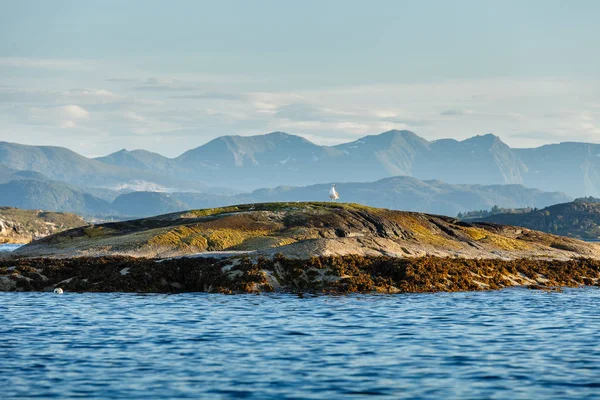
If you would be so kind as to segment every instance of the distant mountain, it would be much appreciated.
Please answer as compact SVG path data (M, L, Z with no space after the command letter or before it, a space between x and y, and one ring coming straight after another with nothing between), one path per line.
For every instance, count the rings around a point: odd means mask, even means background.
M51 211L66 211L73 212L83 215L100 215L110 213L110 203L82 191L72 186L62 182L50 181L44 181L29 179L22 179L0 184L0 205L29 209L41 209Z
M285 182L290 182L294 184L320 181L318 177L320 161L336 155L338 151L332 148L317 145L301 137L280 132L275 132L269 134L249 137L235 136L226 136L218 138L202 146L186 152L173 160L177 173L189 178L204 179L226 186L247 189L281 184Z
M9 168L2 164L0 164L0 183L7 183L13 180L27 179L44 180L48 180L48 178L42 174L34 171L22 171L16 170Z
M130 151L123 149L107 156L95 158L96 161L115 166L149 171L157 173L163 173L172 171L173 166L172 160L157 153L150 152L145 150L136 150Z
M136 190L151 188L155 189L188 188L192 190L212 190L206 186L192 180L187 181L153 172L147 165L156 165L158 159L154 159L141 166L145 169L138 169L128 166L113 165L85 157L65 148L50 146L31 146L5 142L0 142L0 163L10 170L21 171L31 171L43 174L51 180L60 181L83 187L107 188L117 190L130 188ZM134 154L141 159L152 153L137 150Z
M517 184L522 184L528 168L511 149L496 136L491 134L481 135L462 141L447 139L431 142L429 146L430 153L429 157L418 158L413 175L422 179L439 179L449 183L488 184L496 183Z
M280 132L254 136L222 136L172 159L144 150L122 150L104 157L89 159L64 148L44 146L25 146L0 141L0 163L13 170L29 170L45 174L50 178L81 186L108 188L114 190L155 191L198 191L219 194L254 190L261 187L300 186L331 182L369 182L394 176L404 175L423 180L437 179L450 184L521 184L546 191L562 191L573 197L600 196L600 145L585 143L563 143L531 149L512 149L493 134L477 136L461 141L450 139L428 141L409 131L393 130L335 146L320 146L298 136Z
M521 185L457 185L449 184L439 181L423 181L409 177L392 177L369 183L349 183L337 185L341 198L345 202L353 202L371 206L402 210L417 211L453 216L462 211L489 207L498 204L508 207L524 207L528 206L541 207L559 202L571 200L566 194L554 192L551 193L525 187ZM261 189L253 192L249 195L239 195L235 197L252 202L325 200L330 184L323 184L297 188L285 187L280 187L273 189Z
M543 207L548 205L571 200L567 195L560 193L549 193L534 189L529 189L521 185L494 185L490 186L472 185L452 185L437 181L422 181L409 177L393 177L370 183L349 183L337 185L343 202L353 202L371 206L402 210L425 212L453 216L466 210L488 208L498 204L507 207ZM312 201L326 201L330 184L320 184L303 187L282 186L272 189L260 189L248 194L241 194L233 196L223 196L193 193L162 193L140 192L119 196L112 205L119 214L134 216L146 216L197 208L206 208L245 203Z
M564 236L587 240L600 240L600 203L596 201L584 201L586 200L553 205L549 207L524 213L515 214L511 213L497 214L481 219L475 219L472 221L488 222L520 226L527 228Z
M192 180L201 180L212 185L219 184L249 190L262 186L299 185L328 182L371 181L392 176L405 175L425 179L440 179L453 183L478 183L485 184L522 183L525 166L505 143L493 135L478 136L465 141L445 140L430 142L409 131L392 130L378 135L367 136L355 141L335 146L319 146L301 137L280 132L254 136L223 136L170 160L154 153L143 152L138 150L129 152L123 150L95 160L122 167L136 168Z
M144 216L165 214L172 212L185 210L188 206L169 193L145 192L134 192L126 194L117 197L112 204L112 208L118 215L127 216Z
M0 162L11 169L33 171L41 173L51 179L84 186L109 186L123 184L133 180L144 180L155 182L167 183L166 179L158 177L145 171L134 170L107 164L94 160L85 157L65 148L50 146L30 146L4 142L0 142Z
M69 211L88 216L108 216L135 217L161 214L195 208L205 208L244 203L284 201L326 201L330 183L300 187L284 186L273 188L258 189L252 192L233 195L187 192L176 192L172 193L147 191L119 192L102 189L87 189L45 178L41 180L35 179L39 174L25 171L16 172L6 168L0 168L0 206L9 206L30 209L43 209L53 211ZM352 183L338 184L342 201L359 203L377 207L434 213L454 216L459 212L477 209L486 209L496 205L508 208L525 207L540 207L572 200L566 194L529 189L521 185L456 185L434 180L424 181L409 177L394 177L368 183ZM2 179L12 179L4 184Z
M319 160L316 170L325 175L331 174L329 180L343 182L348 181L347 177L352 176L352 181L370 181L397 175L414 176L414 167L418 160L424 158L430 153L429 142L410 131L399 131L393 130L377 135L371 135L352 142L332 147L337 151L332 158Z
M235 136L223 136L172 159L152 153L136 151L126 153L122 151L97 160L119 166L126 166L202 182L211 185L217 184L250 191L261 186L275 187L281 185L299 186L325 182L372 181L398 175L407 175L423 180L437 179L448 183L465 184L522 184L547 191L561 191L573 196L600 195L600 145L581 143L564 143L532 149L512 149L493 134L476 136L466 140L443 139L430 142L409 131L392 130L378 135L367 136L352 142L333 146L319 146L301 137L280 132L249 137Z
M565 142L558 144L547 145L533 149L514 149L513 152L527 164L528 171L523 182L529 186L546 190L553 187L577 197L584 196L600 197L600 144Z

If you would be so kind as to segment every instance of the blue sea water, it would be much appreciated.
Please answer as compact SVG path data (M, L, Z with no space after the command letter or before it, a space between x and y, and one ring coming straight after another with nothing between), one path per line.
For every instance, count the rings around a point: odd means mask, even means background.
M511 289L491 292L385 295L305 296L286 294L247 295L189 294L172 295L44 293L0 293L0 398L253 398L326 398L331 399L377 397L424 399L457 398L531 399L536 398L600 398L600 290L596 288L568 289L561 293Z
M0 252L9 252L15 250L23 245L17 244L0 244Z

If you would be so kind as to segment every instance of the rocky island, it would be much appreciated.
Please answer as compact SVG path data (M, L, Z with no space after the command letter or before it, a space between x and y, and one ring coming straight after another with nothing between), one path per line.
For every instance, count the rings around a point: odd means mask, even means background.
M378 292L391 293L497 289L504 287L522 285L537 288L553 288L561 286L597 285L600 277L600 249L598 245L518 227L483 223L467 223L448 217L367 207L356 204L324 203L262 203L174 213L136 220L80 227L43 238L24 246L0 261L0 290L49 290L59 286L68 291L124 291L157 292L203 291L228 293L272 291L313 292Z

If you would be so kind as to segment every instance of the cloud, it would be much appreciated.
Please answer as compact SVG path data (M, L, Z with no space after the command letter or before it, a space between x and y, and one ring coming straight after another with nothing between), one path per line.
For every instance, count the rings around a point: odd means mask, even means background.
M76 128L77 126L77 125L74 121L70 120L65 120L60 123L60 127L65 129Z
M124 115L124 117L132 121L137 122L146 122L147 120L147 119L140 115L135 113L136 112L126 112L122 115Z
M142 83L144 84L133 87L133 90L138 91L170 92L190 91L199 90L203 88L196 83L188 82L183 82L177 79L169 78L150 77Z
M282 107L278 107L274 115L275 117L294 121L315 121L331 119L331 115L320 108L307 104L290 104Z
M89 117L89 112L83 108L77 105L65 105L67 106L62 106L60 109L64 114L66 116L73 119L84 119Z
M316 106L308 104L290 104L276 108L274 115L274 117L296 121L338 121L354 114L348 111L335 110L330 108Z
M55 92L41 90L29 89L1 88L0 91L0 103L8 103L13 104L18 103L41 104L54 102L59 94Z
M511 146L534 146L550 142L573 140L599 141L600 83L594 80L518 79L484 79L423 83L338 86L308 89L289 83L290 90L265 91L263 86L258 84L210 81L202 82L203 76L154 76L150 73L136 71L137 75L151 78L121 79L133 75L132 71L110 71L105 75L118 77L109 79L101 74L91 74L96 80L68 74L62 79L33 78L10 80L11 87L0 87L0 134L6 126L35 138L44 132L80 139L91 143L98 137L106 138L105 151L93 150L107 153L144 136L144 145L162 139L160 147L152 150L175 154L223 134L257 134L279 130L308 137L317 143L334 144L393 129L409 129L430 140L451 137L462 139L492 130ZM140 91L131 86L145 87ZM11 138L3 135L0 140Z
M134 82L137 80L130 78L109 78L105 80L108 82L124 82L129 83Z
M247 100L248 96L244 94L229 93L209 92L193 94L169 96L169 98L174 99L193 99L222 100L243 101Z
M78 122L88 119L90 115L89 111L77 105L73 105L59 106L57 110L58 126L65 129L73 129L79 127Z
M101 89L72 89L72 90L65 92L69 95L75 96L90 97L101 99L113 99L117 97L111 92L107 90Z
M445 116L459 116L470 115L474 114L474 111L466 109L449 109L440 113L440 115Z
M562 139L564 135L557 133L544 132L536 131L530 131L528 132L519 132L512 135L513 138L529 139L536 140L547 140L558 141Z
M68 59L35 58L2 57L0 60L0 67L19 68L45 69L56 70L89 70L94 68L92 64L88 61Z
M398 113L396 111L390 110L379 110L372 113L378 118L394 118L398 117Z
M88 104L103 104L125 100L125 97L116 95L108 90L102 89L71 89L63 91L53 90L26 89L16 88L0 88L0 103L24 103L40 105L71 104L71 103Z
M77 105L71 104L63 106L37 107L30 107L15 113L15 121L22 124L29 125L42 126L48 128L54 127L65 128L71 128L80 127L79 123L89 120L92 113ZM40 128L36 128L38 131Z

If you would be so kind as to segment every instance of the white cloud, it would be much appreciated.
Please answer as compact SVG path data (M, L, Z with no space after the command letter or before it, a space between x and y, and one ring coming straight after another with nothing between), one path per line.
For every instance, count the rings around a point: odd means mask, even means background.
M294 121L329 121L338 119L343 116L352 115L352 113L334 109L307 104L291 104L276 108L274 115L277 118L286 119Z
M396 111L390 110L378 110L373 112L373 115L378 118L394 118L398 116L398 114Z
M476 113L472 110L464 109L449 109L440 113L440 115L445 116L459 116L470 115Z
M0 134L3 120L19 126L18 131L34 137L40 132L61 131L65 135L77 136L91 144L99 136L106 137L106 149L94 148L95 153L106 153L132 143L144 134L142 147L156 145L152 150L172 156L223 134L257 134L280 130L305 136L318 143L333 144L392 129L409 129L430 140L451 137L460 139L491 131L513 146L533 146L564 140L600 141L600 83L596 80L536 79L482 79L429 83L360 85L331 87L323 89L277 91L257 91L260 87L237 87L229 82L222 85L216 81L203 84L199 77L160 77L122 81L106 80L107 76L120 76L109 71L97 80L83 81L33 79L30 86L20 88L14 81L0 88ZM184 93L174 93L170 90L149 90L142 92L131 89L133 85L152 86L166 85L175 90L192 89ZM0 84L10 82L5 78L0 78ZM0 140L12 138L0 135ZM70 145L66 141L57 145Z
M88 70L93 68L93 66L89 61L85 61L69 59L36 58L2 57L0 59L0 66L14 68L30 68L41 69L64 70Z
M88 118L90 113L88 111L81 107L77 105L68 105L60 107L60 109L64 114L66 116L73 119L83 119Z
M107 90L103 89L73 89L66 92L65 91L65 95L71 97L88 99L100 101L112 101L118 98L115 94Z
M77 126L77 125L74 121L70 120L65 120L60 123L60 127L65 129L76 128Z
M138 114L134 113L136 112L126 112L124 113L124 117L132 121L137 122L146 122L146 118L143 117Z

